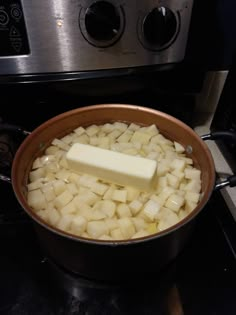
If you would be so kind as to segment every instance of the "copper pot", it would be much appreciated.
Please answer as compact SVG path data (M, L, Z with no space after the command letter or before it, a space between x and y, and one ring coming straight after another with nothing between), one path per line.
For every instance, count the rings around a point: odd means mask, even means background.
M123 104L103 104L83 107L60 114L42 124L26 137L17 152L12 165L12 184L16 197L23 208L32 219L42 247L48 257L67 269L91 278L103 279L120 278L123 274L145 271L157 271L173 260L184 247L190 237L196 217L207 203L215 187L215 166L210 152L204 141L188 126L176 118L156 110L139 106ZM26 197L27 191L28 176L34 159L43 154L44 150L48 147L53 139L62 137L69 133L78 126L88 126L92 124L101 124L118 121L143 125L156 124L163 135L182 144L187 149L189 157L193 159L195 166L201 170L202 178L202 198L198 205L187 217L177 224L161 232L144 238L120 241L112 241L92 240L79 237L63 232L41 220L33 210L28 206Z

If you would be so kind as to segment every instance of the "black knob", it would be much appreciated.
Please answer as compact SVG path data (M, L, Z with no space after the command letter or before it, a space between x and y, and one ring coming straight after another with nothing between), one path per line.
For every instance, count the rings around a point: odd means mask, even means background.
M109 41L116 37L119 32L121 26L121 22L119 12L115 6L109 2L105 1L97 1L90 6L86 11L85 16L85 25L87 32L93 39L98 40L105 41Z
M177 22L176 18L174 14L171 10L167 8L162 6L163 7L157 7L152 10L145 18L143 24L143 34L145 39L149 44L157 49L161 49L162 48L173 39L176 33L177 29Z

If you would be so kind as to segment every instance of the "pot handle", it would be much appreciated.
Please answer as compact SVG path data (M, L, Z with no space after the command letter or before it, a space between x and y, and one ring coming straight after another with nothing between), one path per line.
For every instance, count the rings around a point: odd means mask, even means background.
M19 126L5 123L0 123L0 133L3 132L10 133L12 132L20 134L24 136L28 136L31 132L27 131L23 128ZM7 182L5 183L11 184L11 178L5 175L1 174L0 175L0 181Z
M236 133L232 131L215 131L217 132L212 132L208 134L204 135L201 136L202 140L213 140L224 139L234 141L236 144ZM227 186L234 187L236 186L236 175L232 175L230 176L224 180L217 183L216 184L214 190L219 190Z

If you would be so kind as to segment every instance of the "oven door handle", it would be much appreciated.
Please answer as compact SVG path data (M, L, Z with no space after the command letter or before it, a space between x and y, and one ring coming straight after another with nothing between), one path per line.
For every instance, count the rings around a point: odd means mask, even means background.
M213 140L224 139L236 143L236 133L232 131L216 131L201 136L202 140ZM227 186L231 187L235 187L236 185L236 175L231 175L224 180L217 182L215 186L214 190L219 190Z
M0 134L4 132L9 133L15 133L23 135L24 137L28 136L31 132L27 131L23 128L20 126L15 125L11 124L4 123L0 123ZM8 176L1 174L0 175L0 180L5 182L11 184L11 178Z

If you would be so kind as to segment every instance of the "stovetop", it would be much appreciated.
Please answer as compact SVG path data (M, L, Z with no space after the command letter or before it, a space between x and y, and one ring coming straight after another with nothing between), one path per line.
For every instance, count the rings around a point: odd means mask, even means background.
M101 283L75 275L63 269L47 259L39 245L32 222L20 207L15 198L11 186L1 182L0 187L0 250L1 254L0 265L0 314L5 315L97 315L141 314L180 315L212 315L232 315L236 313L236 262L235 258L236 242L236 225L219 192L214 192L208 204L198 216L194 233L189 242L179 256L159 274L139 274L132 282L122 283Z

